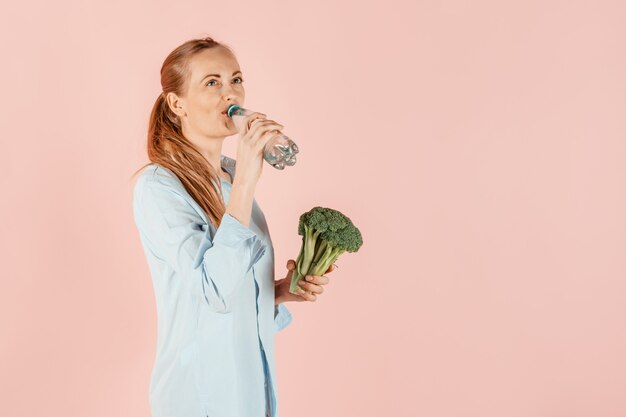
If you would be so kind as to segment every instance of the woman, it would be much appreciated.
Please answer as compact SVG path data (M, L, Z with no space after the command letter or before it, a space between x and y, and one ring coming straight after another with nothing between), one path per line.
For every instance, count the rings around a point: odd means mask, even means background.
M150 269L156 298L158 322L157 352L150 384L150 404L153 417L277 417L277 390L274 359L274 335L291 323L291 315L283 303L291 301L314 301L329 281L327 276L313 276L311 282L302 282L301 295L290 294L289 287L295 263L292 259L287 262L288 273L285 278L274 282L274 251L264 215L254 199L254 191L264 167L262 148L283 126L257 112L245 117L242 129L238 130L225 111L232 104L244 105L243 74L231 49L209 38L187 41L170 53L161 69L162 91L152 109L148 134L148 156L151 162L142 168L134 189L133 205L135 221ZM224 138L237 133L238 137L237 161L220 154Z

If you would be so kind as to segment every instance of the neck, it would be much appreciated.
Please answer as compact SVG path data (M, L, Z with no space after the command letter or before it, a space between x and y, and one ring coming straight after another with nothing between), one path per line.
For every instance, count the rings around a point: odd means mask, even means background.
M197 134L196 132L186 132L183 125L183 134L199 151L217 172L219 176L221 173L221 162L220 162L222 147L225 137L221 136L217 137L211 137Z

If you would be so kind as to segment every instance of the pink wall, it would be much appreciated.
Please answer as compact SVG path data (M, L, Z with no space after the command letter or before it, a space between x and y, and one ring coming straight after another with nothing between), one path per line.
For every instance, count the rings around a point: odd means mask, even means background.
M146 161L145 136L149 111L160 89L159 70L165 56L184 40L208 35L233 46L246 77L246 104L280 122L302 150L297 165L282 172L265 167L256 198L266 214L276 249L277 276L284 276L286 260L298 252L297 216L315 205L328 205L346 212L362 230L365 244L358 254L344 255L319 301L287 304L295 316L292 325L276 337L281 417L416 417L619 417L626 415L626 122L626 6L620 1L454 1L180 2L117 2L15 2L2 8L1 122L2 164L0 330L0 416L149 417L147 391L156 340L156 312L149 273L132 217L132 172ZM225 142L224 154L235 156L235 136Z

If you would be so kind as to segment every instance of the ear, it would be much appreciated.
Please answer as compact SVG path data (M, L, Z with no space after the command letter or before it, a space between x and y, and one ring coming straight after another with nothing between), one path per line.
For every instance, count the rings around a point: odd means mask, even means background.
M186 116L186 113L184 109L185 104L184 99L180 98L174 93L170 91L165 98L167 104L171 111L178 115L180 117Z

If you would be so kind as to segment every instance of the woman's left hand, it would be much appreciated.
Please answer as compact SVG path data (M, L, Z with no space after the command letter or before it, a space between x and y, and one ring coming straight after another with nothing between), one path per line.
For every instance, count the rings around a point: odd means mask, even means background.
M329 282L329 278L324 275L308 275L302 279L299 283L301 293L300 295L292 294L289 290L296 264L294 260L290 259L287 264L288 273L285 278L275 281L275 304L291 301L316 301L317 297L317 294L321 294L324 290L323 285L327 285ZM331 265L326 272L326 274L334 270L334 265Z

